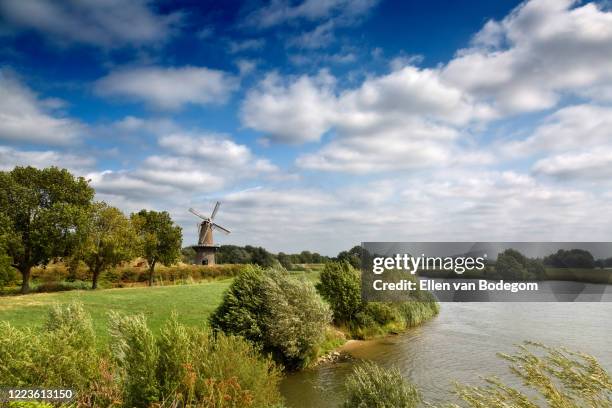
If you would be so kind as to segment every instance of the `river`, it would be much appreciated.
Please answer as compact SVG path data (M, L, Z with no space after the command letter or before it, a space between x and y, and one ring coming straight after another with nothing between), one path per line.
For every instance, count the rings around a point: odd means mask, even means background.
M608 371L612 371L612 302L592 303L491 303L442 303L439 316L421 326L400 335L364 342L350 348L350 354L357 359L370 359L386 367L397 366L405 377L419 387L426 401L438 403L452 398L450 392L455 381L480 385L479 376L497 375L513 386L519 384L509 373L507 362L496 356L498 352L512 353L515 349L513 345L529 340L537 341L553 346L564 346L594 355ZM324 366L288 375L280 386L288 407L337 407L343 398L345 376L349 374L354 362L344 362Z

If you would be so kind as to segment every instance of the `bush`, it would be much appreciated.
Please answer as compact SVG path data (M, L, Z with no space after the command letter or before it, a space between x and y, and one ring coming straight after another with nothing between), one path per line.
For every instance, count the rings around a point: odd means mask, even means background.
M57 306L50 312L46 322L40 331L19 330L4 322L0 328L0 386L17 386L56 387L60 385L70 387L79 395L88 391L99 378L100 356L98 352L91 320L80 304L73 304L62 308Z
M154 338L143 316L128 317L111 314L112 346L110 350L97 347L90 319L79 304L52 310L44 326L38 331L17 329L5 322L0 322L0 387L65 387L74 389L78 399L75 406L119 407L151 406L168 407L216 407L251 408L278 406L282 402L278 388L281 377L280 371L270 359L262 357L259 350L241 338L224 336L221 332L215 335L208 329L186 328L178 323L175 317L166 323L159 338ZM15 407L46 406L24 404ZM110 354L112 359L101 357Z
M399 321L400 317L397 311L397 309L388 304L377 302L370 302L365 305L364 312L368 315L378 324L383 326L390 323Z
M159 400L159 387L156 375L156 370L159 352L154 336L148 327L144 315L130 316L121 316L111 311L110 316L111 349L116 362L121 369L124 395L124 400L129 406L140 407L147 407L151 402Z
M354 368L353 372L347 379L346 384L347 396L343 406L347 408L409 408L416 407L421 401L419 394L415 387L405 382L399 370L395 368L391 369L385 369L372 362L364 362Z
M335 323L348 323L352 321L357 313L361 311L362 307L360 280L359 273L355 270L346 262L329 262L325 266L320 276L320 282L317 286L318 291L322 296L330 305L333 313Z
M306 365L315 354L317 346L324 340L325 328L331 318L329 310L321 300L310 282L293 278L285 270L264 270L258 267L249 266L236 278L226 293L221 304L210 318L211 326L227 333L241 336L261 346L264 351L272 353L276 360L281 362L288 368L292 369Z

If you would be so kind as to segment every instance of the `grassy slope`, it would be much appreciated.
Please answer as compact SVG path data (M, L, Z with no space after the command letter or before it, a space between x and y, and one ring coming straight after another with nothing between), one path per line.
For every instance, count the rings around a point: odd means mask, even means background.
M231 278L189 285L149 287L140 287L86 291L77 290L64 292L33 294L21 296L0 297L0 321L8 321L18 328L39 326L44 322L48 310L56 303L65 304L76 300L83 303L87 311L91 313L98 338L104 341L108 339L107 327L108 319L107 312L113 310L127 314L144 313L152 329L157 331L174 310L178 313L180 321L188 325L205 325L208 317L221 301L224 292L231 282ZM318 282L319 272L293 272L297 276L302 275L314 283Z
M217 306L221 300L223 291L230 285L231 279L190 285L157 287L143 287L87 291L75 291L14 296L0 298L0 320L7 320L13 325L19 327L32 327L42 324L50 307L56 303L64 304L75 300L83 303L85 308L92 316L98 338L105 340L108 339L107 327L108 311L113 310L127 314L144 313L153 329L157 330L161 325L171 314L173 310L177 311L181 322L191 325L204 325L208 316Z

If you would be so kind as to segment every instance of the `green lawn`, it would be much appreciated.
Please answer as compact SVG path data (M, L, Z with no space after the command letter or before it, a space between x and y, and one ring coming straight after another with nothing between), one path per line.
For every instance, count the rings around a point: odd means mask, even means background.
M43 323L50 308L55 304L64 304L79 300L92 316L96 333L103 342L108 341L108 312L112 310L127 314L144 313L151 327L156 332L173 311L177 312L181 323L194 326L207 324L207 318L216 308L222 299L223 293L231 283L231 278L188 285L126 288L98 290L78 290L62 292L33 294L22 296L0 297L0 321L8 321L16 327L37 327ZM315 284L318 280L319 272L291 272L296 276L304 276Z
M143 313L147 318L152 329L156 331L171 314L175 309L178 313L180 321L189 325L205 325L208 317L220 302L224 291L231 283L230 279L188 285L156 287L142 287L84 291L78 290L65 292L47 293L5 297L0 298L0 321L5 320L18 327L31 327L40 326L44 321L48 310L56 303L65 304L74 301L82 302L85 308L92 316L98 337L104 341L108 339L107 325L108 321L108 312L112 310L128 314Z

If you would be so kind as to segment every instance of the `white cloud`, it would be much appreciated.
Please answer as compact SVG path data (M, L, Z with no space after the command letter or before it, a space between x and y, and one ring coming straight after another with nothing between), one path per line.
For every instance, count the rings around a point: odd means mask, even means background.
M175 110L186 104L192 104L203 105L224 103L232 92L238 88L238 79L231 75L222 71L199 67L186 66L178 68L146 67L135 67L119 69L102 78L95 83L95 90L100 96L125 97L139 101L143 101L152 106L160 109Z
M603 10L595 3L580 5L574 0L532 0L521 5L501 21L489 21L475 37L471 48L460 50L457 55L443 70L444 78L469 92L492 102L499 111L509 113L533 111L554 107L565 92L580 94L594 94L602 84L608 84L612 79L612 12Z
M42 100L14 76L0 69L0 139L15 142L50 144L67 144L75 142L84 130L84 126L74 120L53 113L49 107L58 107L58 99Z
M265 132L265 136L275 141L294 143L317 141L327 132L333 132L334 139L317 152L299 156L297 164L304 168L331 171L364 172L410 169L457 163L457 158L469 154L458 149L458 126L465 126L476 120L487 120L495 115L488 107L477 103L469 96L440 79L438 71L405 66L388 74L369 78L356 88L338 92L335 88L335 79L323 70L317 77L302 76L288 83L283 81L276 75L270 75L256 88L248 93L243 106L242 119L246 126ZM482 154L469 153L471 158L483 159Z
M230 41L228 51L233 54L245 51L261 50L265 45L264 39L249 39L241 41Z
M525 140L507 142L502 148L505 153L515 156L531 155L540 152L578 150L585 147L612 145L612 107L584 104L563 108L546 117L543 123Z
M610 180L612 177L612 146L608 146L604 148L593 149L582 152L574 152L555 155L538 160L534 165L532 169L535 174L550 176L560 180L576 180L597 181Z
M266 28L296 20L308 20L313 21L331 18L335 16L344 19L355 19L369 12L378 2L377 0L305 0L299 4L293 5L288 1L284 0L272 0L270 4L255 11L247 16L247 24L255 25L261 28Z
M32 29L45 34L50 40L61 44L80 43L112 48L127 45L156 44L166 39L180 20L180 14L158 15L149 8L149 1L143 0L126 1L116 0L92 1L16 0L0 1L0 16L16 29Z
M271 139L288 143L299 143L318 140L328 128L336 109L335 107L336 101L332 91L333 79L326 73L322 73L317 77L312 78L305 76L286 86L277 74L270 74L260 83L259 87L248 92L242 107L241 117L244 124L252 128L265 132Z
M124 202L135 201L142 202L148 200L152 203L162 201L174 202L179 196L186 200L195 195L209 194L231 186L235 183L260 177L274 177L279 173L279 169L267 160L256 156L244 145L238 144L225 135L206 133L182 132L158 136L158 145L164 149L164 153L149 155L135 168L116 171L105 171L93 172L89 175L95 188L102 194L120 196ZM143 122L138 125L144 126Z
M223 204L223 224L232 230L231 242L241 244L262 245L271 250L300 251L306 248L318 250L326 254L335 254L364 240L378 241L435 240L495 241L604 240L609 232L612 210L608 204L609 199L604 195L541 182L528 175L515 172L473 172L460 170L450 174L444 171L433 171L428 178L417 177L384 179L367 182L362 181L328 191L303 187L285 188L262 187L227 194L220 197ZM589 217L589 214L598 214L597 218Z
M52 150L22 150L4 146L0 146L0 170L9 170L17 166L31 166L39 168L54 166L66 168L79 175L84 173L86 169L90 168L95 164L95 160L90 157L84 157L79 155L59 152Z

